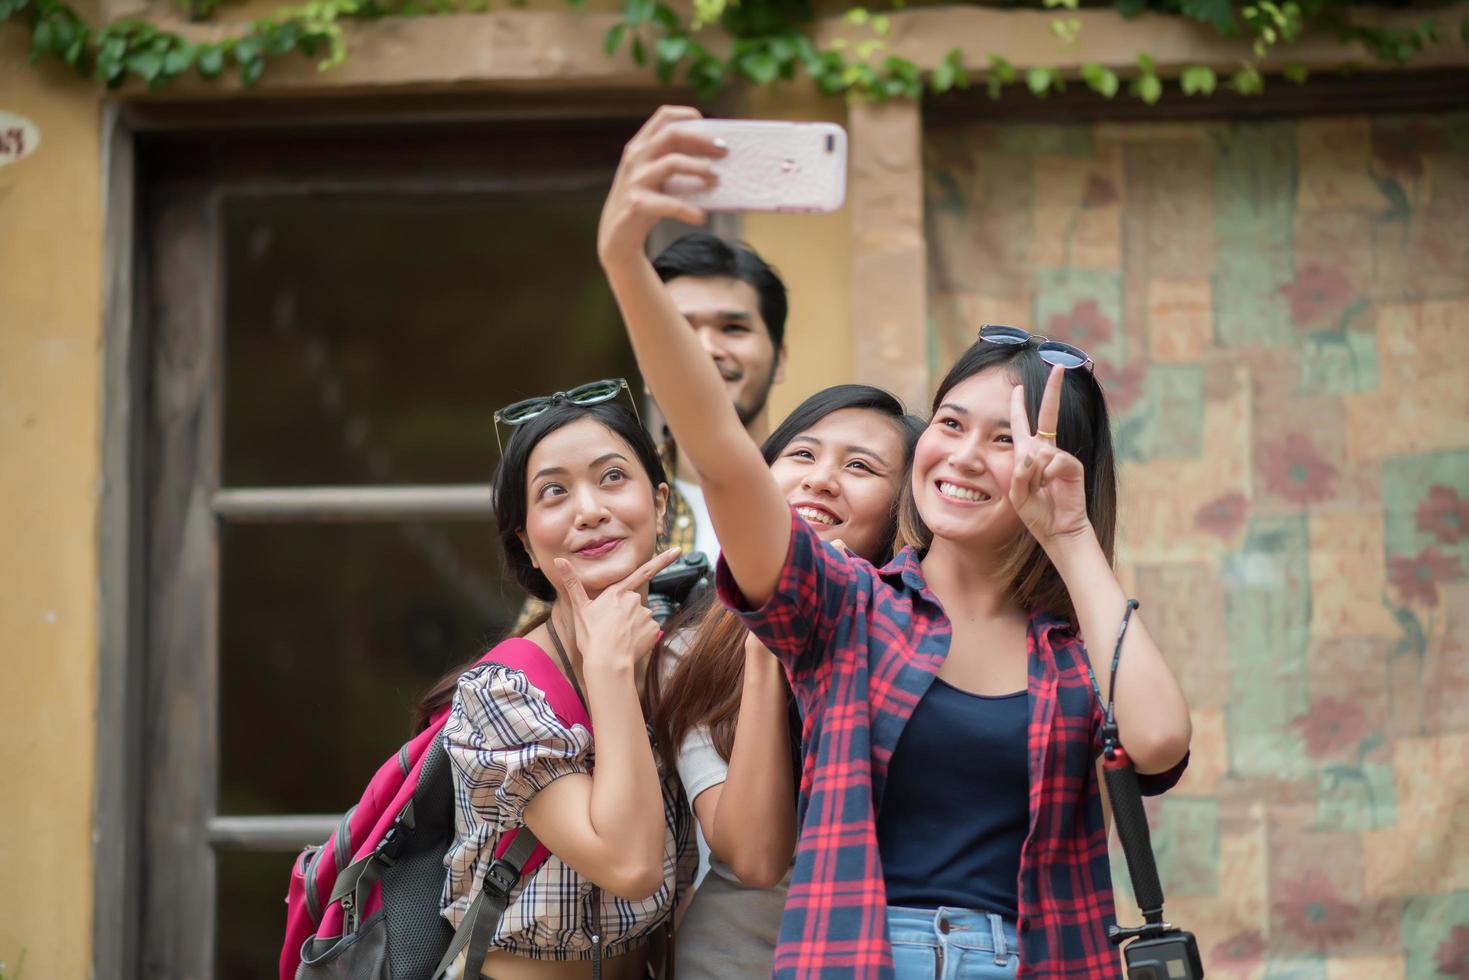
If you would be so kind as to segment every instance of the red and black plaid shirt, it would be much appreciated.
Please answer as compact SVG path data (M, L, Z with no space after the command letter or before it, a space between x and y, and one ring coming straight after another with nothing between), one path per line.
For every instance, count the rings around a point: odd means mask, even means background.
M886 893L875 828L890 759L911 714L944 663L951 637L951 624L924 579L917 553L907 548L882 569L825 545L793 511L790 549L775 592L765 606L750 611L722 558L717 572L720 597L786 665L804 720L798 847L773 968L776 978L892 978L893 972L886 927ZM1088 680L1084 645L1069 622L1038 611L1029 624L1029 832L1022 850L1018 886L1021 977L1119 977L1120 956L1105 935L1114 915L1107 842L1095 763L1100 751L1101 711ZM1140 777L1145 794L1161 793L1178 782L1188 759L1166 774Z

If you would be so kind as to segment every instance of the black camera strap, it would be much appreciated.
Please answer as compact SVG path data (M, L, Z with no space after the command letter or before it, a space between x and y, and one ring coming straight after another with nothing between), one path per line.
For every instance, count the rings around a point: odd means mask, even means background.
M1145 923L1163 926L1163 892L1158 875L1145 811L1135 768L1121 743L1115 716L1115 682L1123 644L1132 615L1140 605L1136 599L1129 599L1119 628L1111 664L1108 695L1105 701L1095 674L1088 660L1087 670L1092 687L1103 710L1102 737L1104 778L1117 831L1125 856L1134 893Z
M1163 920L1164 895L1159 879L1137 773L1120 740L1115 714L1115 682L1123 644L1132 614L1140 605L1135 599L1128 599L1113 653L1107 700L1103 701L1100 687L1088 659L1087 673L1103 713L1102 729L1103 775L1117 831L1144 925L1127 929L1114 923L1108 927L1108 939L1115 945L1123 948L1129 978L1177 978L1181 980L1201 980L1205 976L1195 937Z
M592 883L589 899L591 909L592 927L593 958L592 973L594 980L600 980L602 973L603 945L602 889L597 884ZM590 715L589 703L587 699L554 625L553 619L547 618L546 623L551 640L566 675L579 699Z

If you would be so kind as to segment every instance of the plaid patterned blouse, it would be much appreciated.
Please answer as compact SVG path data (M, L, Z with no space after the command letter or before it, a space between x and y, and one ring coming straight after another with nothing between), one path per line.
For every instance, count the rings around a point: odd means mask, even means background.
M831 548L793 512L790 549L775 592L765 606L750 611L722 558L717 579L720 597L786 665L805 724L797 854L775 959L776 978L890 978L894 975L886 928L886 897L875 827L890 759L910 716L945 661L951 636L950 622L925 582L917 553L907 548L882 569ZM1120 956L1105 936L1114 915L1106 836L1095 762L1100 752L1101 711L1088 681L1085 649L1069 622L1037 611L1029 625L1029 833L1022 849L1019 882L1020 977L1119 978ZM1187 759L1169 773L1140 778L1146 794L1162 793L1180 778Z
M444 731L447 753L453 767L456 810L456 841L444 859L448 871L441 912L456 928L481 886L483 873L503 832L522 825L524 809L535 794L562 775L591 772L593 761L592 735L584 726L563 726L544 696L521 671L489 663L465 674L460 681ZM592 885L553 854L512 895L491 947L534 959L579 960L592 958L590 895ZM603 889L602 908L605 956L612 957L636 948L672 912L677 898L691 886L697 861L689 810L676 776L661 771L666 829L662 887L645 901L626 901Z

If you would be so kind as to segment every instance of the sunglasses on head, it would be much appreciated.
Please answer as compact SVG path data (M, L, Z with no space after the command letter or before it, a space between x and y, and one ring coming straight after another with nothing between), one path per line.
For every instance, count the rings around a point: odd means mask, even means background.
M986 342L1007 346L1025 346L1033 341L1037 342L1036 351L1045 363L1068 369L1084 367L1094 371L1094 361L1085 351L1073 345L1033 334L1021 328L1005 325L983 325L979 332L979 339Z
M499 424L514 427L528 422L556 405L565 403L580 406L588 406L615 400L622 391L627 391L633 412L641 424L640 414L627 381L623 377L590 382L565 391L559 391L547 396L539 396L517 401L495 412L493 416L498 445L503 456L503 444L500 437Z

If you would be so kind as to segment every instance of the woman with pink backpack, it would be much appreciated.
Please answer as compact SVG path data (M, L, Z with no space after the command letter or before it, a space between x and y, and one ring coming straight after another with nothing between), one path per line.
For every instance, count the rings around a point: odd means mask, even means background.
M566 980L597 975L613 980L646 976L651 941L670 920L677 896L690 884L695 863L686 804L676 781L658 763L642 708L649 655L660 633L643 601L650 578L678 555L673 549L654 556L669 491L655 446L633 413L614 401L626 382L517 403L496 413L496 421L514 426L495 479L496 516L507 565L522 587L551 606L543 620L500 646L532 644L553 661L587 707L592 728L566 724L524 671L498 664L493 649L481 664L427 696L425 710L452 698L443 738L454 776L456 840L446 858L443 916L457 926L475 899L502 838L524 825L550 853L542 865L512 893L482 962L464 965L471 948L458 960L462 975L507 980Z
M499 980L622 980L670 976L672 910L691 885L697 862L687 803L674 773L660 765L645 716L646 681L659 630L644 602L650 579L677 556L677 548L655 554L670 491L654 443L619 397L632 398L626 381L615 378L516 403L495 413L495 423L512 429L494 483L496 516L507 567L527 591L550 606L548 612L477 659L446 675L419 704L417 735L381 766L364 793L323 846L304 849L292 870L280 980L429 980L481 976Z

